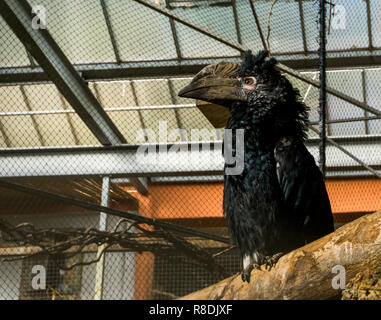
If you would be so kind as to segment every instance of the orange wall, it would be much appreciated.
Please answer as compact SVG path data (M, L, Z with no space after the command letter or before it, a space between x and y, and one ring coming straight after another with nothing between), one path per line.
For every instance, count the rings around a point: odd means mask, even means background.
M139 200L139 211L141 215L164 219L179 218L198 218L223 217L222 208L223 182L217 182L215 183L195 183L153 184L149 185L149 194L147 197L135 194ZM381 209L381 179L373 179L327 180L326 185L330 199L333 213L358 212L373 212Z
M332 207L333 213L358 212L373 212L381 209L381 179L372 178L370 179L362 179L340 180L327 180L326 185Z

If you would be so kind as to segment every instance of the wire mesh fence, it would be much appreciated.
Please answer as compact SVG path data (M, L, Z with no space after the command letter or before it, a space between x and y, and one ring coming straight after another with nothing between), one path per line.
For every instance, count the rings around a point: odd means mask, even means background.
M268 49L279 62L298 74L280 69L300 92L301 98L310 108L309 150L318 161L319 82L318 63L318 1L258 0L118 0L55 1L46 0L0 1L0 299L173 299L210 285L241 270L241 259L230 239L222 211L223 175L222 139L228 111L216 105L179 97L178 92L206 65L222 61L240 62L245 49L257 50ZM381 72L380 65L381 33L380 4L377 0L327 1L327 136L341 147L327 142L327 188L337 226L381 208L381 154L380 149L381 119Z

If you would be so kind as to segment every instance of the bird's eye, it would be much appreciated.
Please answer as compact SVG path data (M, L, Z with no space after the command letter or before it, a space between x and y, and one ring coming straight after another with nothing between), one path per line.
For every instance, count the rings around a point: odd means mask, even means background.
M243 81L244 85L251 86L253 86L255 83L255 78L253 77L246 77L242 79L244 80Z

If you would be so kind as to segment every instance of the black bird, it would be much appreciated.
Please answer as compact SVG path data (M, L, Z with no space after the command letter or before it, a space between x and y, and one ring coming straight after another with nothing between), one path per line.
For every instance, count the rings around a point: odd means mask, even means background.
M210 65L201 70L188 85L179 92L179 96L204 100L229 108L231 114L224 129L244 129L244 165L241 174L228 175L229 164L225 163L224 174L224 185L223 208L228 226L243 258L242 280L250 282L250 271L265 263L267 268L271 268L283 254L334 231L332 212L323 177L312 156L304 145L307 134L308 122L308 108L301 100L298 90L292 87L291 83L275 68L276 60L268 57L268 51L260 51L256 56L247 50L242 63L223 62ZM236 154L236 134L231 139L231 153Z

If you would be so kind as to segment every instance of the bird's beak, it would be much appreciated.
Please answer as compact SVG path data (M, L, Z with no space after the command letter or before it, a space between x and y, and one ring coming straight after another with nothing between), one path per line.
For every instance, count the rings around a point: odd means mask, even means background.
M225 105L231 103L232 100L237 101L237 100L246 101L247 99L242 89L241 81L239 79L238 72L240 68L240 63L222 62L219 63L210 65L204 68L192 79L191 83L182 89L178 94L180 97L193 98L221 105Z

